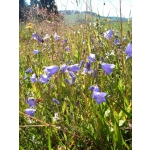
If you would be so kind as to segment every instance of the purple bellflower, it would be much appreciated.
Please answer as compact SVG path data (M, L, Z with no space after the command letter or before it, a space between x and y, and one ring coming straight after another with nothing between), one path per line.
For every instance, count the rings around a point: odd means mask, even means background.
M33 83L38 81L36 77L36 74L33 74L30 79L31 82Z
M34 50L33 53L35 54L37 54L41 51L37 50Z
M84 60L81 60L80 63L79 67L82 67L83 63L84 65Z
M47 76L49 77L57 72L59 68L58 66L48 66L47 68L46 66L44 72L50 75Z
M76 78L75 74L71 71L70 70L69 74L71 78L71 82L69 79L68 81L68 78L65 79L68 84L70 85L74 83L76 79Z
M90 90L93 92L100 92L100 90L98 86L96 85L97 86L92 85L89 89Z
M108 30L107 32L104 32L104 37L108 39L109 41L111 37L113 33L113 31L112 30Z
M53 102L57 104L59 104L59 101L57 99L53 98Z
M77 64L72 65L68 66L67 70L68 69L70 71L74 72L78 72L80 69L79 65Z
M39 81L44 84L50 81L49 80L49 79L47 75L46 74L42 75L41 73Z
M86 62L86 68L83 68L84 72L83 70L84 75L86 73L91 74L92 73L91 66L91 62L89 61L90 62Z
M43 40L38 34L34 33L33 32L32 37L33 39L37 39L38 41L43 43L44 41Z
M130 42L126 48L125 52L127 56L126 55L126 59L127 59L131 57L132 57L132 42L131 44Z
M112 72L115 67L115 65L113 64L102 63L101 66L105 73L108 75Z
M88 59L90 62L94 62L95 60L95 54L90 54L88 58Z
M58 36L57 33L55 33L54 36L55 41L58 41L60 38L59 34Z
M36 110L35 109L29 108L30 109L25 109L25 113L30 116L33 117Z
M63 64L60 68L61 73L65 73L68 72L67 67L69 67L65 64Z
M97 103L100 104L102 102L106 102L105 96L108 95L106 93L102 92L93 92L92 97L93 98L94 98Z
M29 68L24 72L29 73L33 72L32 71L32 70L33 69Z
M28 98L26 102L28 105L29 103L29 107L35 107L36 105L36 99L34 98Z
M114 41L115 46L116 45L120 44L120 41L117 37Z
M70 52L70 47L68 46L65 47L66 52Z

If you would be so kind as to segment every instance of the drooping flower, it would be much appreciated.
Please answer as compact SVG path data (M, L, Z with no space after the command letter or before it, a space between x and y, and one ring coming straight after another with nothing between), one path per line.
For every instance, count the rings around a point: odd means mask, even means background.
M48 74L49 74L49 76L54 74L58 71L59 67L57 66L48 66L47 68L46 66L44 72Z
M81 60L80 63L79 67L82 67L83 63L84 65L84 60Z
M109 41L111 37L113 33L113 31L112 30L108 30L107 32L104 32L104 37L108 39Z
M69 67L65 64L64 64L60 67L60 71L63 73L64 73L68 72L67 67Z
M101 66L105 73L108 75L112 72L115 67L115 65L113 64L102 63Z
M27 109L25 109L25 113L30 116L33 117L35 113L36 110L31 108Z
M71 78L71 80L70 80L67 78L65 79L68 84L70 85L74 83L76 79L76 78L75 74L71 71L70 70L69 74Z
M70 47L68 45L66 48L65 46L65 50L68 52L70 52Z
M93 92L92 97L93 98L94 98L97 103L100 104L102 102L106 102L105 96L108 95L106 93L102 92Z
M36 74L33 74L30 79L31 82L33 83L38 81L36 77Z
M86 65L84 69L83 67L84 72L83 70L83 74L87 73L90 74L92 73L91 66L91 62L89 61L90 62L86 62Z
M100 90L98 86L97 85L93 85L88 89L91 90L93 92L100 92Z
M33 32L32 37L33 39L37 39L38 41L43 43L44 41L43 40L38 34L34 33Z
M29 73L33 72L32 71L32 70L33 69L29 68L24 72Z
M26 102L28 105L29 103L29 107L35 107L36 105L36 99L34 98L28 98Z
M97 69L95 69L94 72L94 77L98 76L97 75Z
M58 36L57 33L55 33L54 36L55 41L58 41L60 38L59 34Z
M117 37L114 41L115 46L116 45L120 44L120 41Z
M81 69L80 68L78 64L73 64L75 65L68 66L67 70L68 68L68 70L73 72L77 72Z
M127 56L126 55L126 59L127 59L131 57L132 57L132 42L131 44L130 42L126 48L125 52Z
M49 79L47 75L45 74L42 75L41 73L39 81L44 84L50 81L49 80Z
M95 54L90 54L88 58L88 59L90 62L94 62L95 60Z
M59 104L59 101L57 99L53 98L53 102L57 104Z
M68 39L66 37L63 41L63 43L67 43Z
M34 54L37 54L41 51L38 50L34 50Z

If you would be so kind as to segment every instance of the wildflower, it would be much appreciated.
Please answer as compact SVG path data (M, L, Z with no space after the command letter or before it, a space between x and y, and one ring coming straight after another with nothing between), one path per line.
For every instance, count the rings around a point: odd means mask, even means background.
M35 75L34 73L30 79L31 82L33 83L38 81L36 77L36 73Z
M66 37L63 41L63 43L67 43L68 39Z
M82 66L84 62L84 60L81 60L80 63L79 67L83 67Z
M100 60L102 64L104 61L104 57L101 57Z
M28 105L29 103L29 107L35 107L36 105L36 99L34 98L28 98L26 102Z
M55 113L53 119L53 121L57 121L61 118L58 117L58 113Z
M112 30L108 30L108 31L104 33L104 37L108 39L109 41L111 37L113 33L113 31Z
M34 50L34 54L37 54L41 51L38 50Z
M98 76L97 75L97 69L95 69L94 72L94 77Z
M38 41L43 43L44 42L42 38L38 35L35 33L33 33L32 36L33 39L37 39Z
M50 74L48 75L53 75L54 74L58 71L59 67L57 66L48 66L47 68L46 66L44 72Z
M101 66L103 70L104 70L107 75L108 75L112 72L115 67L115 65L113 64L102 63Z
M65 50L68 52L70 51L70 47L68 46L64 48L66 49Z
M33 69L29 68L24 72L29 73L33 72L32 71L32 70Z
M68 84L70 85L74 83L76 79L76 78L75 74L71 71L70 70L69 74L71 78L71 82L69 79L68 81L68 78L65 79Z
M86 62L86 68L83 68L84 71L82 72L85 73L91 74L92 72L91 67L90 69L91 65L91 62Z
M68 72L67 67L69 67L65 64L64 64L60 67L60 71L63 73L64 73Z
M25 109L25 113L30 116L33 117L36 110L35 109L29 108L30 109Z
M106 102L105 96L108 95L106 93L102 92L93 92L92 97L93 98L94 98L97 103L100 104L102 102Z
M69 66L67 69L73 72L77 72L81 69L80 68L78 64L74 64L74 65Z
M55 41L58 41L60 38L59 34L58 36L57 33L55 33L54 36Z
M95 54L90 54L88 58L88 59L90 62L94 62L95 60Z
M45 84L46 83L50 80L49 79L46 74L42 75L41 73L40 78L40 82Z
M33 29L33 24L31 23L27 23L29 24L25 27L28 29Z
M59 101L57 99L53 98L53 102L57 104L59 104Z
M132 42L131 44L130 42L126 48L125 52L127 56L126 55L126 59L127 59L131 57L132 57Z
M115 46L116 45L120 44L120 41L117 37L114 41Z
M100 90L98 86L96 85L97 86L92 85L89 89L90 90L93 92L100 92Z

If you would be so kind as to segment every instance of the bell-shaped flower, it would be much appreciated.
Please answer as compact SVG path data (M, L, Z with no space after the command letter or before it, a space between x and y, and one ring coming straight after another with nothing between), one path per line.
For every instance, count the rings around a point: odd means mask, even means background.
M88 58L88 59L90 62L94 62L95 60L95 54L90 54Z
M25 109L25 113L30 116L33 117L35 113L36 110L31 108L27 109Z
M57 104L59 104L59 101L57 99L53 98L53 102Z
M114 41L115 46L116 45L120 44L120 41L117 37Z
M36 105L36 99L34 98L28 98L26 102L29 106L30 107L35 107Z
M70 47L68 46L65 47L66 52L70 52Z
M71 71L70 70L69 74L71 78L71 80L70 80L67 78L65 79L68 84L70 85L74 83L76 79L76 78L75 74Z
M33 53L35 54L37 54L41 51L37 50L34 50Z
M101 66L105 73L108 75L112 72L115 67L115 65L113 64L102 63Z
M104 37L108 39L109 41L112 36L113 32L112 30L111 30L106 31L108 32L104 32Z
M93 92L100 92L100 90L98 86L97 85L93 85L88 89L91 90Z
M65 64L63 64L60 68L61 73L65 73L68 72L67 67L69 67Z
M127 59L131 57L132 57L132 42L131 44L130 42L126 48L125 52L127 56L126 55L126 59Z
M96 68L94 71L94 75L93 73L94 77L96 77L98 72Z
M43 40L38 34L34 33L33 32L32 37L33 39L37 39L38 41L43 43L44 41Z
M44 84L50 81L49 80L49 79L47 75L45 74L42 75L41 73L39 81Z
M94 98L98 105L99 104L102 102L106 102L105 96L108 95L106 93L102 92L93 92L92 97L93 98Z
M29 68L24 72L29 73L33 72L32 71L32 70L33 69Z
M74 72L78 72L80 69L79 65L77 64L72 65L68 66L67 70L68 69L70 71Z
M85 70L81 73L85 74L86 73L91 74L92 73L91 66L91 62L86 62L86 64L85 68L82 69Z
M36 74L33 74L30 79L31 82L33 83L38 81L36 77Z
M50 75L52 75L56 73L59 69L59 67L57 66L48 66L47 68L46 66L44 72L48 74L50 73Z
M57 33L55 33L54 36L55 41L58 41L60 38L59 34L58 36Z
M84 63L84 60L81 60L79 65L80 69Z

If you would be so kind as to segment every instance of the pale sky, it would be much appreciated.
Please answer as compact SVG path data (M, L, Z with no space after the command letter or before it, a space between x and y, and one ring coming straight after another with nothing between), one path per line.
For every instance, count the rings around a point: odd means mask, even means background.
M109 16L115 16L120 15L119 11L120 7L119 9L119 4L120 0L91 0L92 6L92 11L96 13L98 13L98 10L101 16L108 16L109 13ZM80 1L80 2L77 7L76 0L55 0L56 3L58 7L58 10L73 10L84 11L86 10L86 6L85 2L87 2L88 6L90 4L90 0L77 0ZM130 18L131 16L132 18L132 0L122 0L122 13L123 17L124 17L128 18L130 13ZM29 1L31 0L27 0L27 2ZM102 4L106 3L105 4L105 5ZM131 15L130 12L130 10L131 11Z

